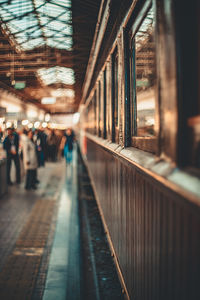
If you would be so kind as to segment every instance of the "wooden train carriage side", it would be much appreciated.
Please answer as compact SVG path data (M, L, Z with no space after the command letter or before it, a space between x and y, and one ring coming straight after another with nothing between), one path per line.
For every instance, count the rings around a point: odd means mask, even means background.
M140 300L200 299L200 214L199 145L200 100L197 82L199 80L198 57L199 42L197 37L199 33L198 12L200 12L200 6L196 0L190 5L178 0L114 1L102 1L97 30L89 62L83 94L83 102L85 106L80 116L86 129L81 131L81 148L92 182L99 207L125 290L128 298ZM138 104L143 91L153 98L153 105L144 113L151 122L145 123ZM153 25L155 38L152 41L152 31L145 32L148 28L148 24ZM184 32L194 32L195 36L189 35L190 46L185 37ZM147 72L142 74L141 69L148 65ZM190 96L191 85L191 106L188 100ZM192 56L191 64L187 59Z
M87 156L90 173L98 202L106 224L119 266L121 270L129 295L131 299L198 299L200 296L199 290L200 266L200 230L200 207L173 190L169 183L168 186L152 174L148 174L138 166L117 155L107 148L101 145L91 137L87 139L87 146L88 152Z

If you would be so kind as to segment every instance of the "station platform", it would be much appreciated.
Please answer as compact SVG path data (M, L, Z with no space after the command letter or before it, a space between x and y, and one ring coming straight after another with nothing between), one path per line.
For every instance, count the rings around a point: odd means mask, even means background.
M24 190L24 181L19 185L14 185L10 187L7 195L0 199L0 300L26 300L30 299L59 300L68 299L72 300L87 299L124 299L113 262L109 267L102 266L98 276L94 254L89 253L92 247L91 239L97 243L101 242L97 252L105 254L112 260L109 250L102 246L104 232L101 226L99 228L101 237L95 232L95 237L88 237L88 226L87 213L82 214L80 207L80 179L82 184L88 188L89 182L78 157L77 150L75 150L72 163L67 166L64 160L55 163L51 162L46 163L45 167L38 170L38 178L40 182L37 190L29 191ZM89 198L91 208L91 191ZM82 207L86 210L85 203ZM93 208L96 214L97 208ZM104 294L100 293L102 288Z

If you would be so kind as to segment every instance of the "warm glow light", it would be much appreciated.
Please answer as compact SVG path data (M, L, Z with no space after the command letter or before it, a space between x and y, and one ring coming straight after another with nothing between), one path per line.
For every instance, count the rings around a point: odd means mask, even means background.
M28 125L28 128L32 128L33 126L32 122L31 124L30 122Z
M41 99L41 103L44 104L55 104L56 102L56 98L50 97L45 97Z
M1 100L1 106L7 109L5 110L9 113L17 113L21 111L21 106L17 104L11 103L10 102L5 100Z
M6 121L6 128L8 128L12 126L12 124L9 120L7 123Z
M0 119L0 123L3 124L5 120L5 118L3 117L1 118Z
M40 113L39 115L39 119L41 122L44 118L44 113Z
M56 124L54 123L52 123L51 122L50 127L54 129L55 127L56 129Z
M27 113L28 118L36 118L37 116L37 112L33 110L28 110Z
M43 122L42 125L43 128L46 128L48 124L47 122Z
M65 130L69 127L65 124L51 123L50 123L49 126L49 128L63 130Z
M17 128L17 120L14 120L14 128Z
M78 112L74 114L73 117L73 124L77 124L79 121L80 117L80 113Z
M24 126L28 125L29 121L27 120L22 120L22 125Z
M46 114L45 117L45 121L48 122L50 121L50 114Z
M40 124L39 120L38 122L37 120L34 124L34 128L39 128Z

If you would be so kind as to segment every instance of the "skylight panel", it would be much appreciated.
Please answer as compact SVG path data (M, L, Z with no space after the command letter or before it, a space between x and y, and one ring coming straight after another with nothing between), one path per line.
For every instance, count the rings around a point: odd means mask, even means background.
M36 19L35 18L31 18L25 17L27 18L13 20L8 23L8 26L11 27L11 30L14 26L15 30L16 33L16 29L18 29L18 31L24 30L24 31L31 26L36 25L38 25L38 23Z
M59 67L57 67L57 74L56 74L59 81L61 81L66 84L71 85L73 85L75 82L74 73L73 69L69 68Z
M33 0L12 0L5 3L5 0L0 0L1 7L0 16L6 23L10 31L15 37L18 44L25 50L29 50L44 44L46 43L48 46L69 51L72 49L72 25L71 0L52 0L48 1L40 0L34 0L33 6ZM36 9L37 13L34 10L34 5ZM39 28L41 24L42 28ZM45 35L46 39L43 39Z
M50 17L56 18L63 13L64 15L65 11L64 9L51 8L51 9L47 7L49 6L45 5L45 6L40 8L39 10L38 8L38 12L42 15L44 14Z
M34 37L38 37L42 35L42 33L39 27L38 29L34 31L31 33L31 37L36 38Z
M54 48L58 48L59 50L59 46L57 42L56 42L52 39L48 38L47 42L46 42L48 46Z
M63 83L69 85L73 85L75 82L74 72L73 69L69 68L59 67L58 66L51 68L47 69L43 68L38 70L38 74L42 81L47 85L55 83Z
M60 29L62 33L68 35L72 35L72 26L66 26L68 27L64 27Z
M50 2L55 3L58 5L59 5L63 6L67 8L71 8L71 0L53 0Z
M16 37L19 44L23 44L22 43L27 41L27 37L23 34L25 33L20 33L22 34L17 34Z
M65 22L71 23L72 20L72 16L71 11L66 11L65 13L59 16L59 20Z
M70 51L72 48L72 39L67 43L66 44L66 39L68 38L63 38L63 41L57 41L57 39L53 39L49 38L47 41L47 45L50 47L55 47L59 49L64 49Z
M61 30L59 29L63 27L63 23L58 20L53 20L51 23L51 27L57 30ZM48 27L49 29L49 26Z
M26 42L21 45L21 46L23 49L24 50L30 50L36 47L38 47L45 44L43 38L38 38L36 39L31 39L31 40Z
M52 96L57 98L62 97L74 98L75 94L74 90L70 89L60 89L62 88L54 90L51 92L51 94Z
M1 14L4 16L6 11L7 15L10 14L9 15L9 19L8 16L7 16L6 20L13 19L13 17L18 17L22 16L26 13L31 13L33 10L33 6L31 1L24 2L26 1L21 2L17 1L18 2L12 1L11 4L3 4L1 9L5 12Z
M50 19L46 16L40 16L40 20L41 24L42 25L48 25L49 22L51 22L51 20L48 20ZM46 26L43 28L45 29L46 27Z

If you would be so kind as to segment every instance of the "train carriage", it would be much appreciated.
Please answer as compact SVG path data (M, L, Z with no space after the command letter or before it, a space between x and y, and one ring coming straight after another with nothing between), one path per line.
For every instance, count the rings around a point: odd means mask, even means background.
M200 92L199 88L200 56L200 22L198 17L200 13L200 3L196 0L190 2L177 0L115 1L102 1L84 84L82 102L80 113L80 147L91 178L96 197L114 256L121 280L128 298L133 299L163 299L200 299L199 281L200 275L200 123Z

